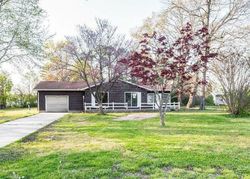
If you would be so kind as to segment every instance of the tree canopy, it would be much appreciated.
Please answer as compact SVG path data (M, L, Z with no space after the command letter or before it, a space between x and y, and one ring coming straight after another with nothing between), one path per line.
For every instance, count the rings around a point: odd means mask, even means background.
M0 64L6 62L17 62L25 60L29 61L34 60L34 56L37 60L42 54L44 41L48 38L44 25L45 12L38 6L39 0L0 0Z

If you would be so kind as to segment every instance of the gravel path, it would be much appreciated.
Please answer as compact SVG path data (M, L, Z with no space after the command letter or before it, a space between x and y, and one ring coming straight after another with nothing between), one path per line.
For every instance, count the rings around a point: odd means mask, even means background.
M124 116L114 119L116 121L138 121L147 119L157 117L158 115L158 113L133 113L131 114L126 115L128 116Z

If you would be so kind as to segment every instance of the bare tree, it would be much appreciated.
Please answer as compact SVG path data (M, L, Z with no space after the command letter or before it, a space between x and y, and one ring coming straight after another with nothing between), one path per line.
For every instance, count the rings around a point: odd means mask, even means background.
M212 47L213 48L217 48L224 44L226 39L232 37L231 32L238 27L242 27L242 22L246 22L249 14L249 0L204 0L200 1L196 0L172 0L172 2L168 4L168 10L176 10L180 12L185 16L189 17L193 17L198 24L205 26L209 29L209 36L207 40ZM203 110L205 109L205 94L206 90L205 85L207 81L207 69L206 67L202 73L202 83L203 81L202 90L202 95L200 105L200 109ZM208 54L211 49L207 49ZM238 38L235 35L234 38ZM205 65L208 67L208 64Z
M213 71L214 76L218 83L221 87L224 94L224 99L228 106L230 113L237 115L245 111L249 107L250 101L250 70L249 66L250 60L249 54L245 53L245 51L236 50L235 48L231 48L227 51L223 51L218 57L218 61L212 65L214 66Z
M96 19L96 23L97 27L93 30L85 25L83 26L79 26L79 34L75 37L66 37L69 42L66 48L66 52L70 55L70 59L66 61L65 65L69 66L71 71L80 75L80 78L86 82L89 88L91 94L94 96L95 100L98 104L100 113L102 114L104 113L103 106L103 99L105 95L117 80L124 72L124 67L119 61L126 56L129 48L130 42L125 40L125 36L117 35L117 28L112 26L107 20Z

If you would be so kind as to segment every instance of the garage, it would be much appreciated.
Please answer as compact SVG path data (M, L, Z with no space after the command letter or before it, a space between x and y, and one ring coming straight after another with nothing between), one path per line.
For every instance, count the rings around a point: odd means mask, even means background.
M49 96L45 96L46 112L68 112L69 110L69 96L65 95L57 95L59 96L53 95L47 95Z

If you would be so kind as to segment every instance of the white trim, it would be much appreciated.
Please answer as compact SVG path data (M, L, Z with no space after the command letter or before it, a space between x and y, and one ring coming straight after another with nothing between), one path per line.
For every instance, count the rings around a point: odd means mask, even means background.
M137 95L137 106L133 106L129 105L131 106L128 105L128 107L140 107L141 105L140 106L141 102L141 97L138 96L141 95L141 92L135 91L125 91L124 94L124 103L128 103L126 101L126 93L131 93L129 94L134 93L138 94Z
M66 96L67 98L67 112L69 112L69 95L45 95L45 112L49 112L47 110L47 97L50 96L61 96L59 97L63 96Z
M38 91L37 94L37 110L40 111L40 103L39 98L40 96Z
M91 94L91 101L92 107L95 107L96 105L96 100L92 93ZM109 96L109 92L104 92L107 93L107 99L108 97L107 101L108 99L107 103L109 104L110 103ZM94 94L97 92L93 92ZM95 101L92 101L93 100Z
M94 95L91 93L91 106L94 107L96 102ZM94 93L95 95L95 92Z
M141 107L141 98L142 100L141 96L141 92L137 92L137 98L138 96L137 102L137 106L140 107Z

